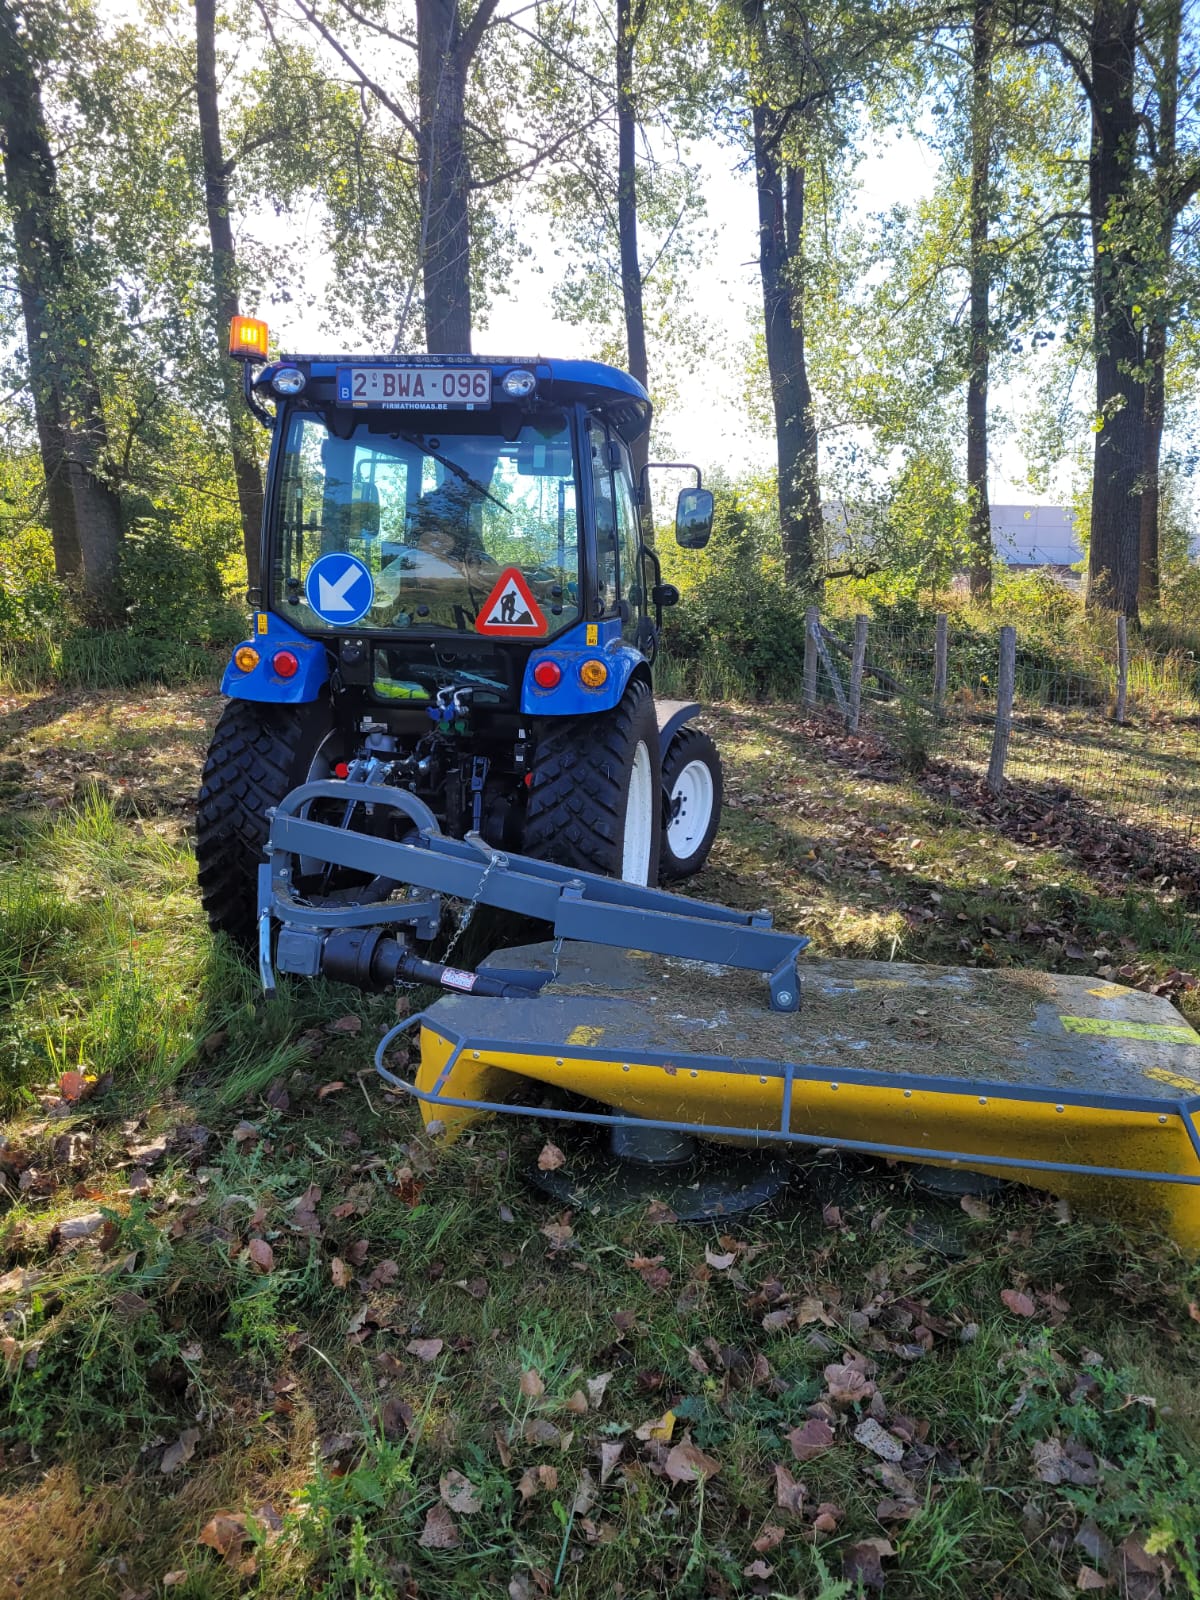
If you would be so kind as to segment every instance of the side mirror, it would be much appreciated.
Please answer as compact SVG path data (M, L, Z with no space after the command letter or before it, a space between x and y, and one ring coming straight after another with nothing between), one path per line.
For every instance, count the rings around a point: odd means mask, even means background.
M701 487L681 490L678 498L676 520L676 543L684 549L703 549L707 544L711 535L714 513L714 502L712 492Z

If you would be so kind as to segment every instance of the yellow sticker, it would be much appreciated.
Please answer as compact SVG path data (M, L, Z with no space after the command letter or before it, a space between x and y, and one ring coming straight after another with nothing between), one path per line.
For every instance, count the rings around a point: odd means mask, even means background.
M1118 1019L1061 1016L1060 1020L1068 1033L1125 1038L1185 1045L1200 1045L1200 1035L1187 1025L1148 1024Z
M1173 1072L1160 1068L1153 1068L1144 1072L1143 1076L1149 1079L1166 1084L1175 1088L1195 1092L1200 1092L1200 1081L1182 1074Z
M598 629L598 624L589 624L586 628L586 642L588 646L595 646L599 644Z
M570 1045L589 1046L596 1044L603 1035L605 1030L601 1027L592 1025L578 1025L568 1034L565 1042Z
M1128 991L1122 986L1110 983L1087 990L1089 994L1099 998L1105 999L1118 998Z
M258 635L265 635L268 630L268 619L266 613L258 613L256 616L256 631Z

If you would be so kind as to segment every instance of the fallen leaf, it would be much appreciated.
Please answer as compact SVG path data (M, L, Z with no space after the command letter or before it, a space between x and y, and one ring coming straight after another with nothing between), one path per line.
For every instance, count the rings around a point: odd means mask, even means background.
M346 1086L343 1081L338 1080L327 1083L321 1086L317 1092L317 1099L321 1101L330 1096L344 1090Z
M331 1259L330 1268L332 1282L336 1288L343 1290L349 1287L353 1278L352 1270L345 1260L336 1256Z
M430 1362L436 1359L444 1347L444 1341L438 1337L431 1339L415 1339L406 1344L406 1352L414 1356L422 1362Z
M705 1262L713 1269L719 1271L727 1270L736 1261L736 1252L720 1253L715 1252L709 1247L705 1248Z
M764 1580L772 1576L775 1568L759 1558L744 1567L742 1571L744 1576Z
M187 1569L175 1569L164 1574L161 1581L164 1588L179 1586L187 1582L188 1576Z
M834 1443L834 1433L828 1422L818 1418L814 1418L795 1428L787 1435L794 1457L801 1463L809 1461L820 1455Z
M601 1406L608 1385L612 1377L612 1372L605 1372L585 1381L588 1399L592 1408L597 1409Z
M619 1441L605 1441L600 1446L600 1484L605 1486L620 1459L623 1452L623 1444Z
M592 1509L598 1497L598 1488L588 1469L584 1468L580 1474L574 1499L572 1503L572 1512L575 1516L584 1517Z
M664 1464L665 1473L674 1483L704 1481L721 1471L721 1464L714 1458L707 1455L696 1446L687 1437L671 1449Z
M752 1543L752 1548L757 1552L765 1554L776 1548L785 1539L785 1530L782 1526L767 1523Z
M960 1198L960 1207L972 1220L985 1221L991 1218L991 1210L986 1200L976 1196L965 1194Z
M540 1171L553 1171L562 1167L566 1161L565 1155L559 1147L551 1142L547 1141L539 1155L537 1164Z
M244 1514L230 1512L219 1512L212 1517L198 1536L198 1542L213 1549L231 1565L236 1565L242 1544L249 1539Z
M777 1463L774 1468L776 1483L776 1504L782 1508L790 1511L799 1512L802 1508L803 1502L807 1497L807 1490L804 1484L796 1480L787 1467Z
M789 1327L793 1319L792 1311L785 1309L768 1312L761 1320L761 1324L764 1330L768 1332L782 1331Z
M60 1075L58 1087L62 1098L70 1103L78 1102L83 1098L87 1088L87 1080L86 1075L79 1071L71 1070Z
M398 1263L389 1258L380 1262L366 1280L367 1287L371 1289L385 1287L394 1282L399 1275Z
M858 1443L882 1459L893 1462L899 1462L905 1453L904 1446L896 1436L887 1430L874 1418L868 1417L855 1428L853 1436Z
M843 1576L848 1582L867 1588L882 1590L884 1584L883 1559L894 1554L894 1548L888 1540L873 1538L858 1542L849 1548L843 1559Z
M273 1269L274 1261L274 1253L270 1244L262 1238L254 1238L249 1241L248 1250L249 1258L258 1270L263 1273L268 1273Z
M190 1428L181 1433L177 1439L164 1450L160 1463L160 1472L169 1475L191 1459L201 1435L199 1428Z
M876 1386L860 1365L849 1363L834 1363L825 1367L824 1374L830 1400L835 1406L842 1407L850 1406L869 1399L875 1392Z
M100 1230L104 1225L106 1219L102 1213L96 1212L64 1220L58 1224L57 1234L60 1241L69 1242L88 1237Z
M1075 1586L1078 1591L1098 1591L1109 1587L1109 1580L1093 1568L1085 1564L1081 1566L1077 1576Z
M547 1238L553 1250L565 1250L575 1243L575 1237L573 1229L568 1222L558 1222L544 1225L539 1231Z
M669 1442L672 1436L676 1416L669 1410L661 1418L651 1419L639 1426L635 1431L635 1436L642 1441Z
M572 1437L569 1433L565 1435L556 1425L543 1418L532 1418L524 1424L523 1437L526 1442L532 1445L565 1448L563 1441Z
M441 1476L439 1483L439 1492L442 1501L451 1511L468 1515L481 1510L481 1502L476 1486L460 1472L452 1469Z
M1027 1295L1021 1291L1013 1289L1006 1289L1000 1292L1000 1298L1005 1307L1015 1315L1027 1318L1035 1315L1036 1309L1034 1301Z
M447 1550L457 1548L461 1542L454 1520L449 1510L443 1504L436 1504L429 1509L418 1543L422 1548Z
M520 1392L524 1397L534 1399L540 1398L545 1392L545 1385L539 1373L534 1369L528 1369L521 1374L520 1383Z
M581 1390L576 1389L565 1404L565 1409L577 1415L584 1415L589 1411L588 1400Z
M243 1119L232 1130L231 1138L236 1145L259 1137L259 1131L253 1123Z
M343 1035L357 1035L361 1030L363 1025L361 1017L351 1014L347 1014L327 1024L327 1032Z

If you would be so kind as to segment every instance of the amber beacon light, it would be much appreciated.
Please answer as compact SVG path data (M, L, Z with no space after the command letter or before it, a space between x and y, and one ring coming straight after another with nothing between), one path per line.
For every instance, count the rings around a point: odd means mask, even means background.
M229 356L237 358L255 360L265 360L267 356L268 336L268 324L259 319L238 315L231 318L229 340Z

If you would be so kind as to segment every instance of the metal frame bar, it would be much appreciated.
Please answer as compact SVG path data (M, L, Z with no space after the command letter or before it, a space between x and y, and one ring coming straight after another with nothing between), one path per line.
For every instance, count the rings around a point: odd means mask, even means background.
M688 1056L690 1070L727 1072L732 1069L783 1079L784 1095L780 1130L635 1116L614 1112L588 1112L446 1096L441 1091L466 1050L514 1052L512 1041L498 1043L455 1034L421 1012L397 1025L384 1036L375 1053L375 1069L387 1083L425 1104L504 1115L516 1115L601 1125L649 1127L665 1131L756 1140L814 1148L831 1148L925 1162L938 1161L975 1168L985 1167L1200 1186L1199 1175L957 1151L801 1133L790 1129L792 1091L798 1069L804 1082L805 1070L795 1066ZM453 1046L432 1090L424 1090L386 1069L383 1059L395 1039L408 1028L428 1022ZM1002 1098L1112 1110L1144 1110L1179 1118L1200 1161L1200 1140L1191 1117L1200 1100L1150 1102L1106 1096L1059 1096L1043 1091L1003 1087ZM854 1078L844 1075L838 1079L898 1089L914 1085L940 1092L973 1093L984 1087L994 1093L995 1085L914 1079L909 1075L886 1080L867 1073ZM600 1052L572 1047L572 1055L580 1059L611 1060ZM808 1068L808 1077L828 1081L828 1073ZM656 1063L652 1056L642 1057L651 1065Z
M764 972L767 976L771 1008L785 1012L799 1009L800 983L795 964L808 938L774 930L767 913L746 913L534 859L497 852L473 835L462 841L445 836L426 820L432 814L403 790L320 779L294 789L276 808L270 828L268 877L260 882L259 913L306 925L369 925L388 920L381 907L322 909L319 899L306 905L293 892L293 862L305 856L421 889L531 916L551 924L557 936ZM345 804L349 797L355 804L401 812L418 825L410 841L390 840L310 819L303 813L314 800L329 799ZM392 903L390 920L398 925L412 920L402 903Z

